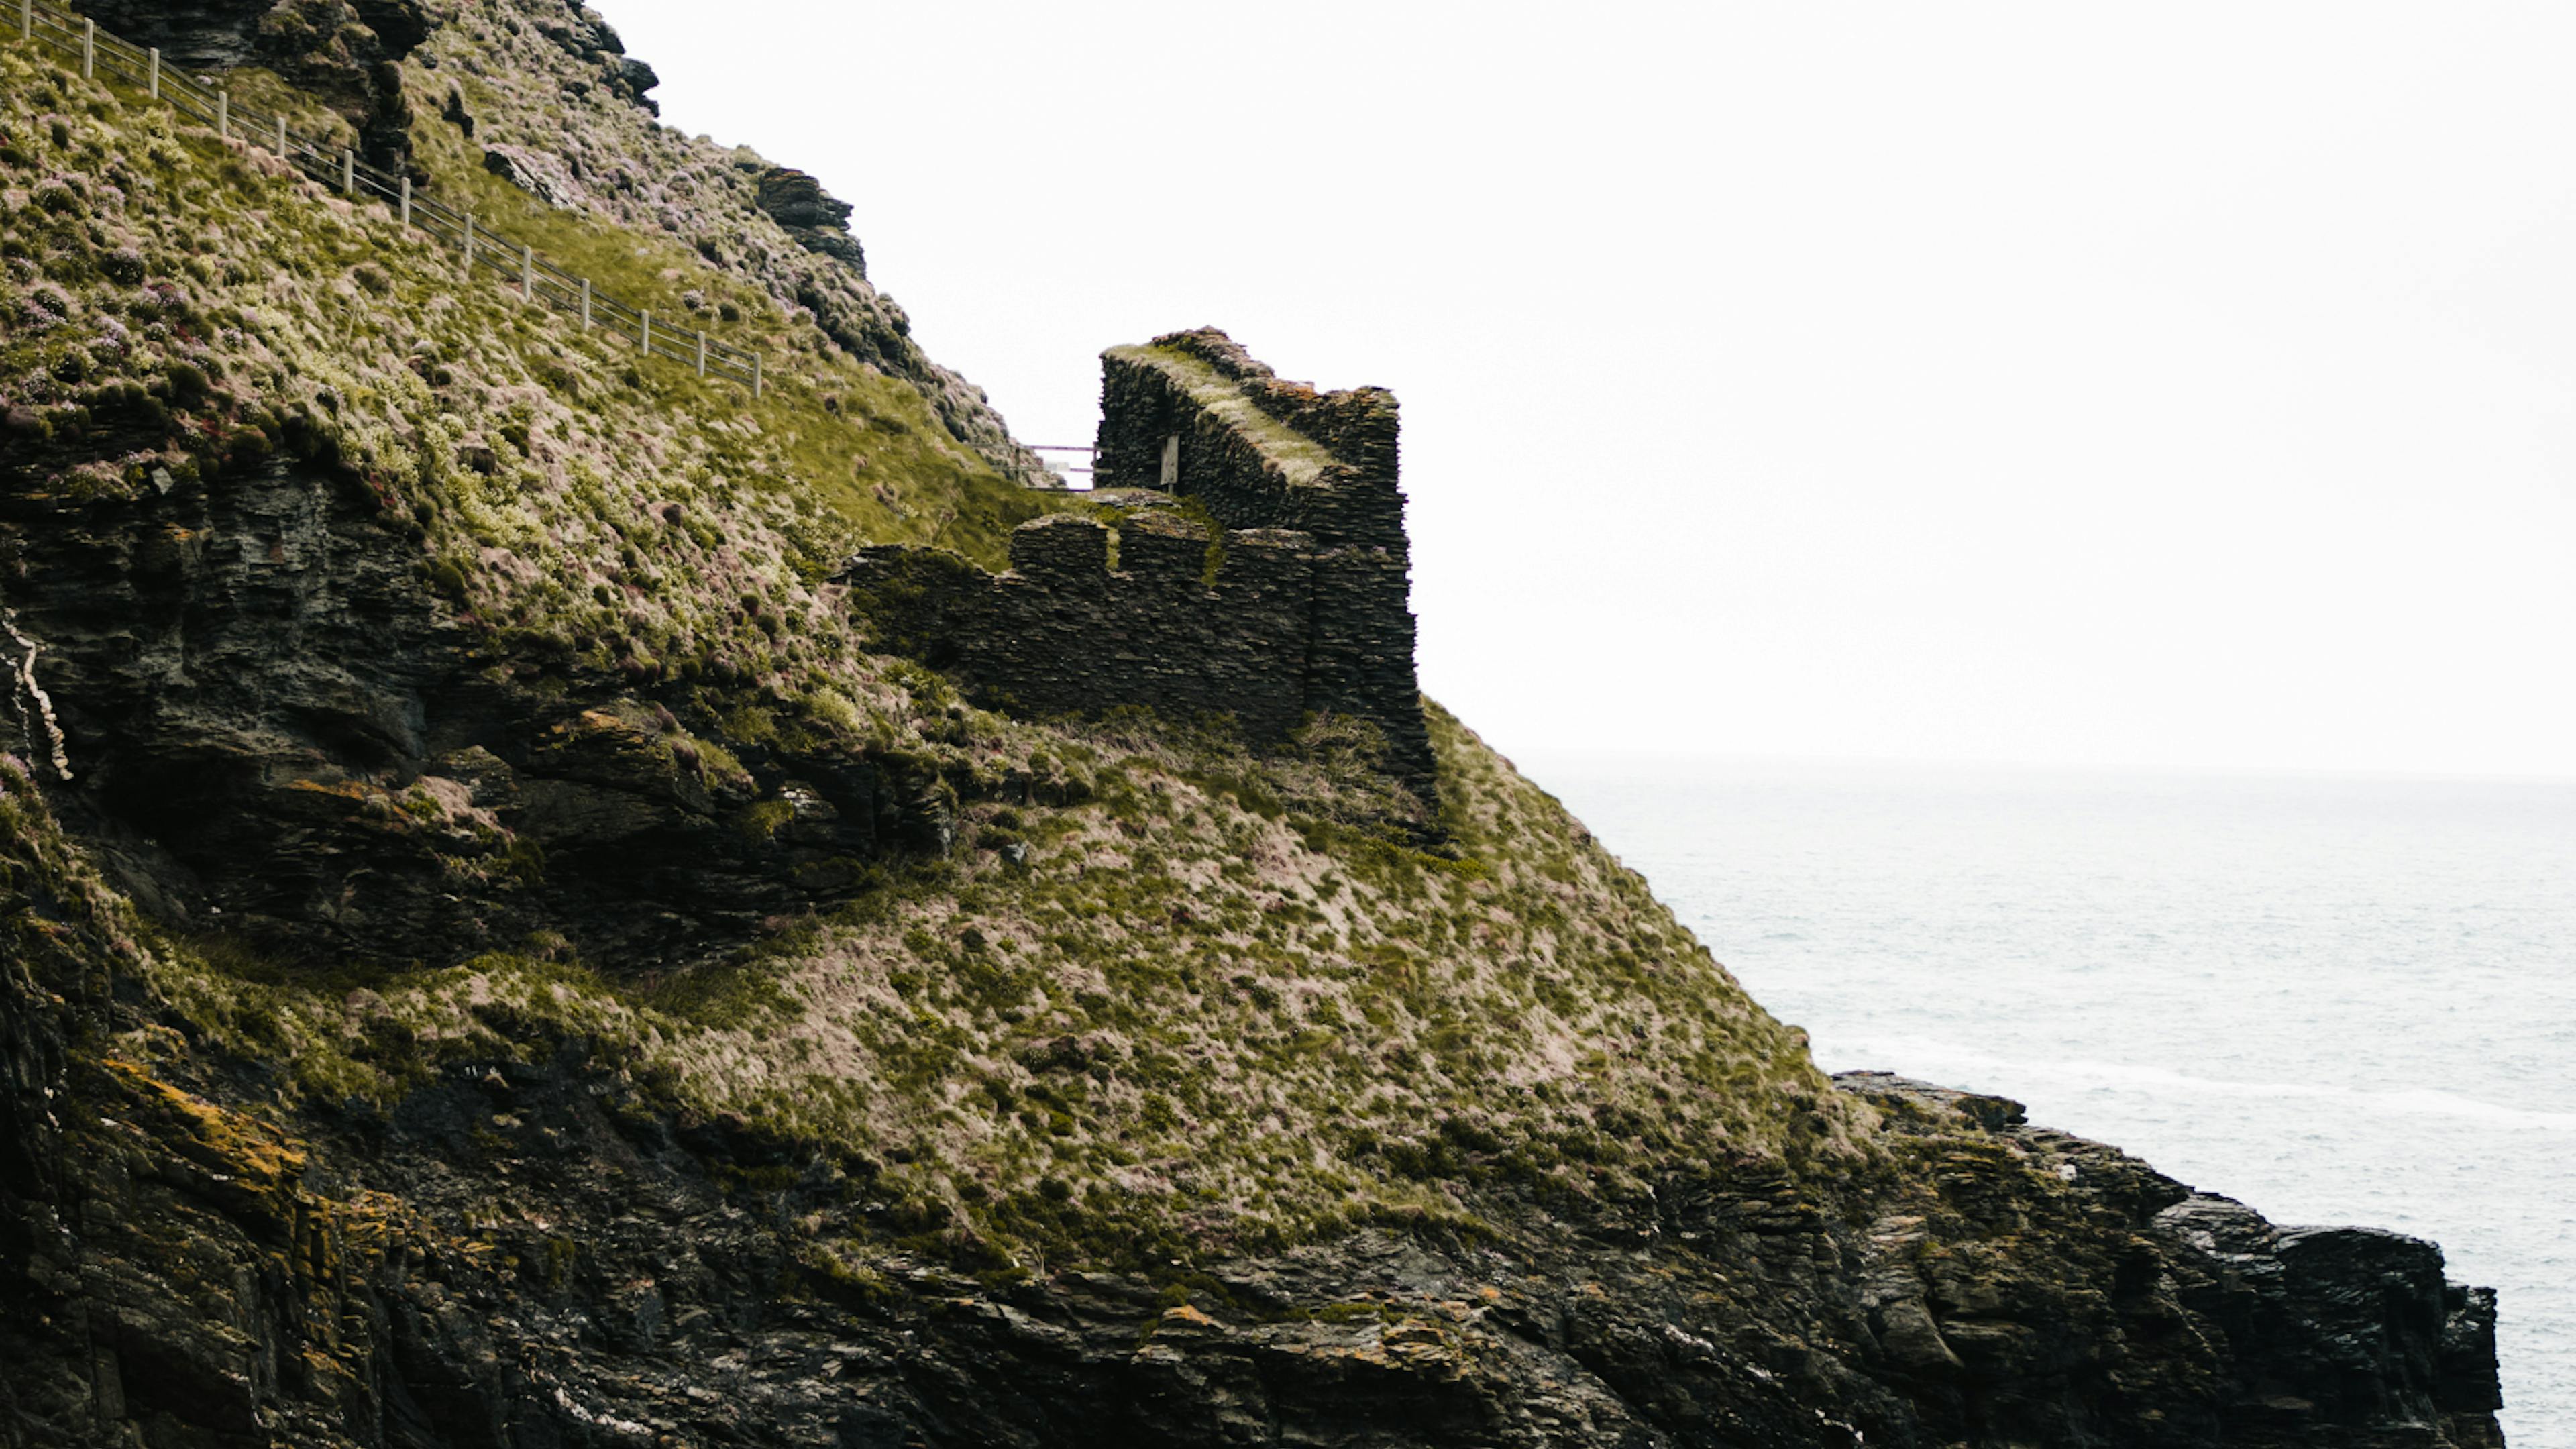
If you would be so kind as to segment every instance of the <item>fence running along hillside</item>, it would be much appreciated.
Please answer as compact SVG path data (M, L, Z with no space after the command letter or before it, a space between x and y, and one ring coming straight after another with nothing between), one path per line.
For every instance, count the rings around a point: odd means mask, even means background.
M542 302L579 319L585 330L605 330L633 342L645 353L749 386L756 400L765 387L760 355L710 339L703 329L679 328L597 291L590 280L558 268L524 244L516 243L480 224L470 209L461 212L415 192L408 176L390 176L359 161L352 150L323 143L293 131L285 119L233 104L227 90L164 64L158 49L138 47L97 27L93 20L34 0L15 0L20 39L45 44L77 60L83 78L112 75L212 129L221 140L266 147L313 182L356 199L372 196L385 202L406 235L417 232L460 253L466 282L480 275L516 287L523 301Z

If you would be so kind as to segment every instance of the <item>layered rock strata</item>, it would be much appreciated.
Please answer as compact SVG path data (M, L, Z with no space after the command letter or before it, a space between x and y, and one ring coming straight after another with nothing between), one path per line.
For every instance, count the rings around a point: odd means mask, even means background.
M495 652L439 598L410 527L343 470L289 455L252 463L213 479L163 470L132 498L78 498L0 473L0 601L39 655L47 711L67 738L80 777L64 806L91 831L113 878L172 926L232 933L295 958L443 964L545 931L641 962L702 956L748 936L762 919L846 896L873 862L948 847L956 797L929 769L902 757L854 758L742 740L717 763L679 728L692 691L674 686L660 703L602 677L587 700L528 687L528 665ZM19 710L0 727L0 746L41 760L50 749L23 689L11 689ZM106 418L77 446L114 448Z

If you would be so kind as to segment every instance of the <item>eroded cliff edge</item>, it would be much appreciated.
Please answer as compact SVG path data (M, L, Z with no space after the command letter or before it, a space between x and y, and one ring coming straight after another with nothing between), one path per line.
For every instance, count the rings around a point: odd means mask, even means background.
M904 349L900 319L826 236L839 216L767 163L651 129L639 74L595 16L551 5L358 8L124 6L113 23L168 23L238 86L564 247L632 293L790 359L763 400L704 385L483 287L282 167L29 51L0 48L0 261L7 269L0 553L15 753L0 769L0 1444L1721 1444L2488 1445L2497 1441L2491 1296L2444 1283L2431 1245L2365 1230L2280 1230L2100 1146L2025 1126L2009 1103L1886 1079L1831 1080L1577 824L1455 721L1386 683L1402 640L1402 536L1368 533L1383 495L1311 489L1332 465L1392 487L1392 409L1234 370L1200 401L1299 454L1274 469L1196 415L1102 441L1159 502L1090 509L1023 489L1023 459L967 386ZM1166 610L1225 598L1249 568L1274 607L1248 650L1299 655L1274 711L1207 718L1179 679L1145 713L1077 694L1032 701L1029 668L901 647L910 615L849 572L854 551L940 547L963 598L1023 589L1058 533L1084 551L1054 582Z

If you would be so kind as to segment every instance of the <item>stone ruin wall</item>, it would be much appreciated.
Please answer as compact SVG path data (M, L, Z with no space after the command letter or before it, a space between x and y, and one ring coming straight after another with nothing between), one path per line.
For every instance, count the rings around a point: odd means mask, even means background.
M886 645L949 673L982 701L1027 713L1091 713L1136 704L1170 715L1231 714L1251 743L1279 743L1316 711L1371 721L1387 738L1387 771L1430 800L1435 768L1415 679L1408 553L1396 480L1397 418L1393 396L1376 388L1326 394L1278 379L1219 332L1201 330L1105 353L1097 481L1104 498L1136 509L1118 525L1114 570L1107 524L1065 513L1021 525L1010 542L1011 571L997 577L950 553L900 546L872 547L854 557L841 576ZM1183 510L1182 499L1194 502L1223 529L1221 540Z
M1167 490L1198 498L1227 529L1285 527L1313 533L1323 548L1381 548L1402 556L1408 549L1398 477L1398 411L1393 393L1374 387L1321 394L1308 385L1281 380L1219 331L1204 329L1159 337L1145 347L1116 348L1103 355L1102 419L1096 441L1096 487ZM1272 427L1249 429L1192 392L1220 389L1237 394ZM1171 482L1164 477L1166 451L1174 453ZM1309 454L1289 461L1279 453Z
M1279 530L1229 534L1223 568L1212 582L1206 574L1210 536L1204 526L1165 511L1128 518L1118 530L1118 569L1110 569L1110 528L1090 518L1056 514L1019 527L1011 538L1011 571L998 576L947 552L898 546L867 548L845 573L887 643L957 677L977 698L1003 708L1038 713L1097 713L1123 705L1145 705L1178 717L1230 712L1250 739L1275 742L1298 727L1305 708L1297 661L1309 628L1313 571L1308 538Z

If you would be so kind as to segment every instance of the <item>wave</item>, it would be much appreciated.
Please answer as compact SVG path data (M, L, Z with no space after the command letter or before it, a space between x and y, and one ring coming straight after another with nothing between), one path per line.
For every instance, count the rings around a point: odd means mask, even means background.
M2396 1115L2467 1120L2502 1129L2576 1134L2576 1112L2548 1112L2512 1107L2437 1089L2419 1087L2382 1091L2307 1082L2238 1081L2194 1076L2159 1067L2081 1059L2033 1060L2011 1058L1937 1038L1890 1036L1848 1040L1819 1051L1835 1070L1907 1064L1902 1070L1989 1072L2006 1081L2038 1079L2071 1086L2212 1097L2325 1100Z

